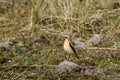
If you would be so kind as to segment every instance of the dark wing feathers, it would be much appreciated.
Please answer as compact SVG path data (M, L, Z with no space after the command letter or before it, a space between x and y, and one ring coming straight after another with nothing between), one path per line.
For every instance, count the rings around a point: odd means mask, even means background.
M79 59L79 57L74 48L71 40L69 41L70 43L69 44L72 49L74 52L77 58Z

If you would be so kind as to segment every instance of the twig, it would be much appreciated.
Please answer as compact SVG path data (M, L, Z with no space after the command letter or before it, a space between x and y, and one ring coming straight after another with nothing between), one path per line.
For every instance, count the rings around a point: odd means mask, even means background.
M116 48L111 48L107 47L105 48L101 47L103 48L99 47L88 47L85 49L92 50L118 50L119 52L120 49Z

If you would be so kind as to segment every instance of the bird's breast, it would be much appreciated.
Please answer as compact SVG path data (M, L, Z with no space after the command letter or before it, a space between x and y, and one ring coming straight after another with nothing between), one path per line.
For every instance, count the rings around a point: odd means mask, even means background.
M70 48L69 40L67 39L65 39L64 44L64 50L68 53L73 53L73 51L71 47Z

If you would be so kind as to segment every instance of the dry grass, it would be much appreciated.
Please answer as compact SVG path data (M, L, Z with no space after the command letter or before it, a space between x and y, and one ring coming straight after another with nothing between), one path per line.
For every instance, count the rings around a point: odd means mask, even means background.
M8 41L12 42L13 44L10 49L0 48L0 79L44 79L48 80L49 79L54 80L58 79L73 80L77 79L88 80L115 80L119 79L120 75L120 67L119 69L120 63L120 50L119 52L120 46L120 0L1 0L0 3L0 39L0 43ZM92 66L94 70L98 70L98 72L103 69L103 73L99 74L96 72L90 75L86 75L81 73L65 73L61 74L52 72L52 68L48 65L56 65L66 59L62 46L63 39L62 35L66 35L66 34L71 36L73 39L79 37L83 38L88 39L94 34L104 34L104 40L100 43L96 45L90 45L93 47L101 47L99 48L109 47L109 50L93 50L89 50L83 49L77 50L81 58L78 61L74 56L70 59L74 62L80 64L84 63L84 64ZM41 65L41 67L31 67L31 65ZM17 43L22 43L24 46L18 46ZM111 50L111 48L116 48L119 50ZM10 67L16 65L19 67Z

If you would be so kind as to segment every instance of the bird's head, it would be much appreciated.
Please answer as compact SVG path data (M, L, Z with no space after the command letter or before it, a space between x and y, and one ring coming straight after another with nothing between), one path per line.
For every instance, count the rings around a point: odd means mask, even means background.
M70 39L70 37L68 36L63 36L65 40L66 39Z

